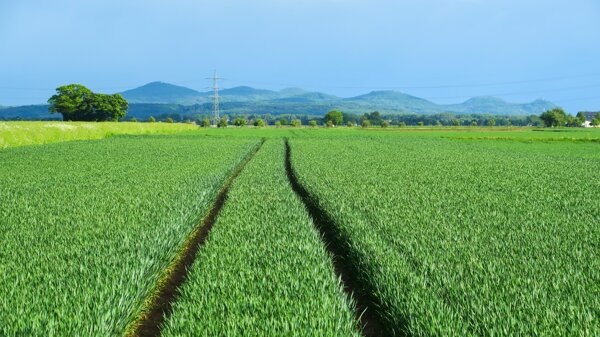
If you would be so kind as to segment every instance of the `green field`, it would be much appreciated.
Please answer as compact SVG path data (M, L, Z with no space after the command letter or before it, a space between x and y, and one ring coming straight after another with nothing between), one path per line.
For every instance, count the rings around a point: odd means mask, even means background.
M213 336L221 334L228 336L248 335L259 336L352 336L358 333L351 310L352 306L341 289L321 240L301 202L289 186L284 167L284 147L282 141L273 140L266 143L233 185L226 203L206 245L200 250L187 282L175 307L174 313L163 332L163 336Z
M139 323L152 326L164 336L216 335L239 336L353 336L525 335L554 336L599 336L600 332L600 129L456 128L255 128L197 129L166 135L117 135L111 138L0 149L0 336L93 336L148 335L131 328ZM182 280L158 320L147 312L164 298L169 280L178 277ZM204 228L210 231L180 275L176 271L190 247L190 237ZM25 139L29 131L17 132L19 124L0 123L0 139ZM86 138L67 135L54 141ZM206 228L211 213L216 217Z
M0 122L0 149L3 148L37 144L43 144L73 140L77 140L100 139L122 134L165 134L197 129L197 126L189 124L154 123L108 122L97 123L93 122L28 122Z
M233 139L226 141L193 137L159 136L139 136L135 137L117 137L99 141L70 142L41 146L22 147L0 151L0 234L2 245L0 252L0 336L61 335L111 336L121 334L140 309L165 269L177 253L187 236L206 212L216 193L229 174L257 142L252 140Z

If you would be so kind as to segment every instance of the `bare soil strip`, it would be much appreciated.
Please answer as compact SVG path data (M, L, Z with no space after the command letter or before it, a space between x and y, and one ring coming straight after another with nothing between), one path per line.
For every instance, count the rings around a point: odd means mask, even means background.
M287 138L285 144L286 149L285 160L285 167L288 178L294 192L300 197L322 237L326 248L331 255L336 274L342 281L344 290L356 303L355 316L361 323L361 332L363 336L395 336L405 327L391 327L377 309L381 307L380 302L373 294L373 287L365 281L366 277L361 277L360 257L350 249L348 244L349 240L341 233L331 217L320 207L318 202L298 181L291 162L291 150Z
M254 149L250 152L244 160L227 180L217 196L212 208L195 231L191 233L181 251L171 264L167 269L164 276L160 280L154 292L146 302L145 309L134 323L129 328L126 336L131 337L151 337L160 336L162 323L169 317L172 312L172 305L175 301L178 295L178 289L187 280L188 272L194 261L197 252L206 240L213 226L222 207L227 199L228 192L232 183L243 170L245 166L253 157L258 152L265 140L266 139L262 139L261 143Z

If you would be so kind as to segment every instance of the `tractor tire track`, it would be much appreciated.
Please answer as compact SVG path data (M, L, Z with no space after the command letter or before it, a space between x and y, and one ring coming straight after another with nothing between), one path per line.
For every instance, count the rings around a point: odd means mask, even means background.
M361 332L363 336L386 336L395 335L399 327L392 327L376 308L381 308L380 302L373 293L373 287L365 281L365 277L360 277L361 268L356 265L355 252L350 251L347 238L341 233L331 217L320 207L318 201L299 183L291 162L291 149L287 138L285 144L285 166L288 179L292 188L304 204L315 226L320 233L327 251L332 257L335 273L342 282L344 291L352 298L355 304L355 317L361 324Z
M220 211L227 199L228 193L232 183L239 175L247 164L261 148L265 141L264 137L259 144L254 148L238 166L232 174L226 181L217 195L213 205L198 227L192 232L186 241L180 252L165 271L164 275L159 281L157 286L154 291L146 301L147 304L138 317L129 327L126 333L127 337L155 337L161 335L161 326L172 313L172 307L177 298L180 286L185 283L190 269L195 259L196 254L200 248L205 242L217 218Z

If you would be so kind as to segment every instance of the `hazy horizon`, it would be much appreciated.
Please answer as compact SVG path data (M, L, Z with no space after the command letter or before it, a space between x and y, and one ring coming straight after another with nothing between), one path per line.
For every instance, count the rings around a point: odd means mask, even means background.
M121 92L156 80L205 91L210 82L206 79L215 68L225 79L220 83L225 88L243 85L272 90L294 87L348 97L379 90L395 90L440 103L459 103L476 96L495 96L510 102L521 103L541 99L552 101L573 113L583 110L600 110L600 47L596 42L600 24L600 4L592 0L555 1L527 0L519 2L492 0L428 0L424 1L358 0L263 0L250 3L232 0L216 2L181 0L165 3L158 1L90 1L58 0L50 4L39 0L26 0L16 3L0 3L0 47L2 51L0 66L0 105L18 105L44 103L58 85L78 82L100 92Z

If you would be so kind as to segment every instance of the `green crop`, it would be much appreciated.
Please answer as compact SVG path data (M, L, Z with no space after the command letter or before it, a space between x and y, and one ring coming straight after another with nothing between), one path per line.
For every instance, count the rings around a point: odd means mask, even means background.
M361 334L353 303L343 291L327 250L335 253L351 289L357 290L360 307L368 300L367 312L383 335L600 336L600 130L445 128L264 128L210 128L173 135L119 136L106 139L0 149L0 336L119 336L149 309L163 281L226 181L255 150L261 137L269 138L231 185L228 197L204 245L200 248L160 333L165 336L223 335L278 336L349 336ZM22 124L0 123L0 138L14 137L12 145L110 135L110 123L59 123L74 126L96 125L101 132L92 134L69 129L35 135L35 130L7 131L4 125L18 126ZM289 185L285 171L283 138L289 138L294 173L311 198L305 200L327 237L322 240L302 202Z
M0 122L0 149L3 148L37 144L44 144L72 140L100 139L121 134L163 134L194 130L198 129L196 125L177 123L178 124L160 123L104 122L100 123L94 122L36 122L26 121L20 122L13 121L9 122Z
M119 336L134 318L164 270L178 252L189 233L194 229L228 176L259 141L239 138L228 140L189 136L135 136L7 149L0 151L0 314L0 336Z
M357 323L354 319L350 302L342 291L331 262L320 237L298 197L294 194L287 180L284 165L284 146L281 140L268 140L233 184L226 202L205 245L199 251L187 281L181 289L181 295L175 304L173 313L162 331L162 336L347 336L358 335Z
M509 335L596 336L600 334L600 181L600 145L595 142L558 142L442 139L408 133L399 138L385 132L367 137L306 139L291 138L292 162L300 181L334 220L337 238L356 267L358 274L379 302L379 313L387 322L389 334L432 335Z

